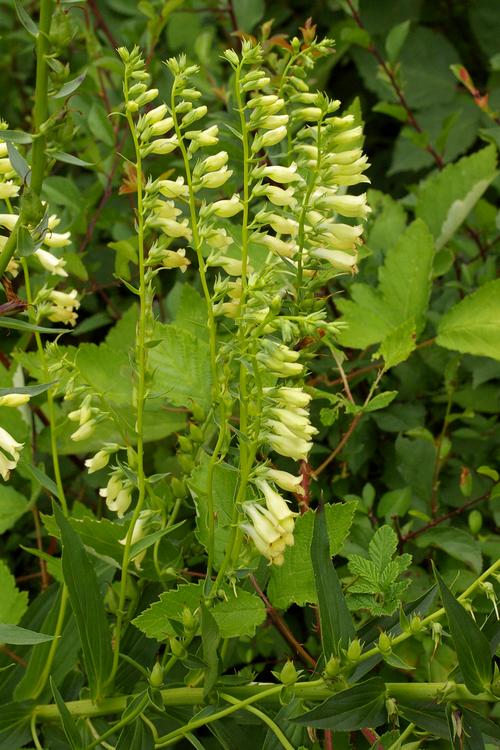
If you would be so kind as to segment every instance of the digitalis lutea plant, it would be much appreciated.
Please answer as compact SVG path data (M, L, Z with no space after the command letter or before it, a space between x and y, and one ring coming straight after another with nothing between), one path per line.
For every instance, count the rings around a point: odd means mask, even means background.
M241 565L251 564L248 545L242 548L244 534L253 541L256 550L275 566L283 563L286 547L293 544L294 513L284 493L303 494L300 476L274 467L274 454L295 461L307 461L316 431L309 418L311 395L304 387L308 357L314 356L314 345L302 352L298 343L303 339L333 341L338 327L329 321L316 290L337 274L354 270L363 225L345 219L365 219L369 211L365 195L347 195L346 188L366 181L367 158L362 153L362 130L351 115L336 116L341 103L310 91L305 79L317 56L328 53L331 43L313 41L307 48L294 38L291 57L282 59L279 74L266 70L260 46L244 42L240 56L232 50L224 54L233 70L233 92L229 107L235 118L231 129L243 161L242 185L237 183L238 165L232 165L228 153L219 147L219 126L211 123L195 83L199 69L182 57L165 61L172 78L170 99L160 104L138 49L118 51L124 64L125 110L136 152L137 198L136 225L139 237L139 291L141 310L137 333L135 403L137 411L137 448L128 446L125 463L118 459L101 491L109 510L123 517L133 508L127 539L138 538L134 527L142 517L141 530L154 520L153 508L148 517L148 479L142 475L140 425L144 399L148 398L151 379L146 355L155 330L152 303L155 276L166 269L184 272L192 264L197 265L206 305L213 392L212 410L192 420L190 437L179 436L180 462L196 502L198 490L190 480L192 469L207 459L208 578L213 570L216 527L214 513L213 480L215 466L222 461L237 466L239 478L229 540L223 561L218 563L218 581ZM92 394L85 390L82 407L68 415L79 424L71 438L77 441L91 434L100 415ZM112 454L125 449L124 445L106 445L85 462L90 472L106 467ZM160 158L167 168L178 166L178 172L156 180L147 177L143 163L149 157Z

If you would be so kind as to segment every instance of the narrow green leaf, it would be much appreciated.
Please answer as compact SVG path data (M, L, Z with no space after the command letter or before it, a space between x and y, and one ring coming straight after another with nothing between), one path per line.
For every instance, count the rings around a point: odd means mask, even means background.
M333 655L340 655L340 648L347 648L350 640L355 638L355 631L352 618L346 604L339 578L333 565L330 553L329 542L324 507L320 507L316 513L311 550L311 557L318 600L321 626L321 633L324 657L326 661Z
M466 297L444 314L439 323L436 342L441 346L448 349L470 354L490 357L500 361L500 278L482 285L477 291Z
M353 731L367 726L376 727L387 722L387 716L385 708L385 683L381 678L376 677L339 692L316 708L291 720L311 727L339 731Z
M492 677L492 663L489 644L487 639L473 619L453 596L439 574L435 570L435 575L439 586L444 608L447 616L451 635L464 681L468 689L476 694L481 692L490 685Z
M161 529L146 536L134 543L130 549L130 560L132 560L143 551L147 549L157 541L167 534L173 531L182 525L184 521L178 523L166 528Z
M80 166L86 168L95 166L90 162L85 161L73 155L69 154L65 152L57 151L51 151L50 156L58 161L76 166Z
M22 458L17 465L21 469L23 474L27 474L30 478L37 482L51 493L54 497L58 497L58 490L54 481L41 469Z
M0 316L0 327L33 332L59 334L68 332L68 329L52 328L41 326L39 326L17 318L13 318L5 316Z
M86 71L75 78L71 80L66 82L56 93L50 94L53 99L64 98L75 92L83 82L86 76Z
M55 518L60 530L62 546L62 565L64 578L80 636L85 664L92 698L102 697L106 680L109 676L112 664L112 654L109 629L95 571L80 538L58 507L54 504L53 509Z
M205 698L215 685L219 675L219 664L218 649L221 638L217 622L202 600L201 607L201 631L203 650L203 657L207 666L205 672L203 693Z
M53 636L37 632L14 625L6 624L0 624L0 643L14 645L34 645L53 640Z
M123 728L120 734L115 750L154 750L154 741L149 727L139 717Z
M71 748L71 750L82 750L84 744L74 720L63 699L54 681L50 677L50 684L53 695L58 708L64 732Z
M7 388L0 388L0 397L6 395L13 394L26 394L31 396L35 396L40 394L46 391L51 387L57 383L57 381L52 381L52 382L43 384L39 384L30 386L23 386Z
M30 183L28 178L30 171L30 167L28 163L13 144L13 142L9 141L7 142L8 156L13 168L21 179L23 183Z
M18 130L2 130L2 140L9 142L25 144L31 143L33 139L31 134Z
M21 0L14 0L14 4L17 16L20 22L30 35L36 38L38 34L38 28L37 24L33 21L24 8L22 4Z

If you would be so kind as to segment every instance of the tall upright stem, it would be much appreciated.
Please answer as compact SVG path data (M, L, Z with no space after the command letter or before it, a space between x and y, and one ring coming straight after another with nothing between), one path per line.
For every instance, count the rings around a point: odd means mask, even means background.
M138 493L138 499L127 531L123 553L118 607L114 641L113 665L108 682L112 684L118 668L120 646L125 608L128 569L130 562L130 554L134 529L143 507L146 495L146 479L144 469L144 407L146 395L146 379L147 357L146 338L147 302L145 270L144 243L143 175L141 153L134 122L131 114L127 111L127 119L134 143L136 158L137 204L138 259L139 269L139 293L140 305L136 347L136 426L137 448L137 465L136 470Z
M46 160L46 137L43 132L42 127L48 116L48 74L47 57L49 49L49 36L52 17L53 0L41 0L38 31L36 39L36 70L35 99L33 113L34 132L31 159L31 182L22 201L20 215L16 225L11 233L0 254L0 279L3 275L10 260L14 254L17 246L17 236L20 228L26 220L27 207L30 203L30 196L40 197L45 172Z

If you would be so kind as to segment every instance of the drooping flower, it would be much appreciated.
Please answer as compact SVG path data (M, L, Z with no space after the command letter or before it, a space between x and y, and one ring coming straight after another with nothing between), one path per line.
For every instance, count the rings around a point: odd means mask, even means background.
M20 452L25 445L16 441L4 428L0 427L0 473L3 479L7 481L11 471L15 468L19 460Z
M63 277L67 277L68 273L64 269L66 262L64 259L60 258L45 250L41 249L37 249L34 254L37 258L43 267L51 273Z

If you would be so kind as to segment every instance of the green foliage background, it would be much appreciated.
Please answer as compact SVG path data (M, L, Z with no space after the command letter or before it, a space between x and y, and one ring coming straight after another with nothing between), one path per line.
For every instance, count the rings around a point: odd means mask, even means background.
M500 360L500 224L497 155L500 140L500 11L493 0L430 2L423 0L300 1L234 0L228 3L190 0L63 2L55 10L52 41L67 66L54 62L52 88L56 91L80 74L87 75L68 101L68 116L57 119L49 151L53 166L42 193L74 237L66 263L84 296L77 328L60 342L82 382L90 383L111 404L113 415L132 430L130 357L137 316L131 294L117 278L134 283L137 247L122 155L132 157L126 126L110 115L121 102L121 67L114 48L139 44L146 52L153 79L160 89L168 86L164 58L184 52L202 67L201 82L213 123L223 119L228 77L219 55L229 45L238 45L238 31L261 37L261 23L274 18L271 34L293 35L310 15L319 35L336 39L336 54L318 62L315 85L365 118L366 150L371 160L369 201L372 207L356 277L342 276L327 291L333 317L348 323L339 336L342 354L337 362L327 350L312 362L309 384L325 392L314 406L319 435L311 457L311 503L326 499L329 543L352 610L366 609L374 616L392 616L400 601L410 602L425 594L434 583L433 563L457 596L499 558ZM113 593L109 560L120 561L122 528L100 518L99 479L82 472L82 454L117 439L112 421L101 423L99 433L75 448L62 412L58 437L65 488L74 505L67 529L50 518L50 480L21 463L17 480L0 486L0 621L48 633L56 595L52 587L38 597L37 579L22 579L38 570L32 513L36 501L43 517L42 545L52 556L54 535L69 545L74 533L98 555L92 583ZM145 412L148 473L178 472L175 437L187 427L184 410L210 401L208 346L201 327L206 313L194 273L163 275L156 301L160 346L151 351L155 391L169 396L160 422L154 404ZM184 510L186 525L165 536L159 548L162 566L172 572L171 586L158 581L150 549L143 564L147 585L130 596L137 628L128 630L123 650L150 670L159 640L181 633L183 606L199 599L198 587L173 587L202 562L203 524L193 527L193 506ZM251 667L265 677L290 654L289 646L265 618L264 605L249 587L233 610L231 588L212 613L222 637L232 639L225 668ZM312 512L297 521L296 542L282 568L273 569L266 584L269 599L314 658L321 654L312 605L319 601L309 554L314 533ZM34 81L33 40L16 15L14 2L0 0L0 80L5 82L0 114L13 129L29 132ZM379 671L389 681L398 668L420 681L445 682L456 665L457 649L446 635L438 649L431 636L403 643ZM82 674L75 670L77 613L65 625L65 645L54 665L65 701L78 698ZM30 698L30 674L18 665L0 674L0 696L5 700ZM235 478L221 467L216 477L222 548L230 517L226 507ZM0 388L11 385L9 369L17 333L0 331ZM235 721L217 739L223 747L249 747ZM31 347L15 356L31 376L38 378L41 364ZM116 686L125 693L139 679L132 666L122 663ZM0 407L0 423L21 433L27 428L18 414ZM484 590L473 602L480 625L492 610L492 601ZM46 428L40 434L34 464L49 474L42 462L50 440ZM60 727L47 729L47 748L67 747ZM438 738L429 747L450 747L447 723L431 729ZM464 66L474 83L464 86L449 66ZM61 579L61 561L51 556L47 570L56 581ZM276 746L261 726L253 728L266 750ZM349 748L348 732L340 727L334 750ZM366 402L376 375L383 370L380 393ZM495 747L486 729L480 746L467 741L466 748ZM28 658L30 645L13 646L21 659ZM427 730L427 725L409 711L403 716ZM376 643L367 623L361 641ZM159 482L159 501L173 501ZM0 748L22 746L1 737ZM0 666L11 664L7 651L0 655ZM204 466L192 477L202 485ZM229 134L220 148L232 149ZM487 630L495 644L499 629ZM43 393L32 400L43 408ZM393 747L394 733L382 747ZM199 500L198 519L206 512ZM52 700L47 687L42 702ZM217 747L212 736L205 747Z

